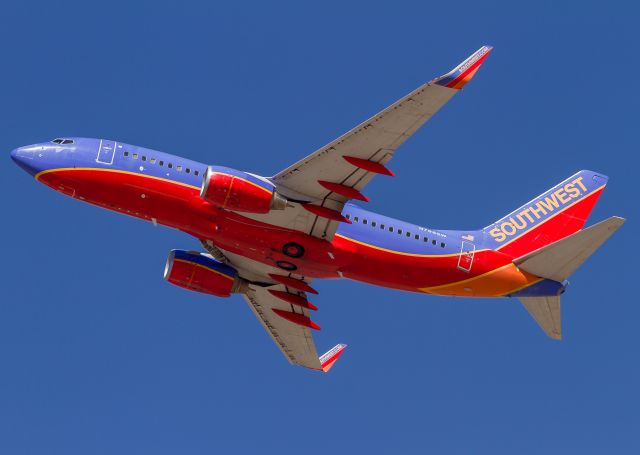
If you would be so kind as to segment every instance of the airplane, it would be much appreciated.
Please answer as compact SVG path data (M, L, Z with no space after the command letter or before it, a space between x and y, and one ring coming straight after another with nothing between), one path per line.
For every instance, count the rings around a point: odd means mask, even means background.
M546 334L553 339L561 339L560 296L568 286L568 277L626 220L615 216L584 229L585 222L607 183L608 176L583 169L485 228L474 230L442 230L415 225L366 210L353 202L370 202L362 191L375 175L394 176L387 165L399 147L472 79L493 48L485 45L448 73L431 80L333 141L271 177L200 162L112 140L69 137L17 148L10 153L13 160L36 180L65 195L110 210L183 231L199 240L203 251L171 250L164 271L164 280L185 289L219 297L241 294L259 321L290 363L327 373L347 346L341 343L318 357L311 330L321 329L311 316L318 309L307 297L318 292L310 285L314 279L348 279L384 287L427 294L467 297L505 297L518 298Z

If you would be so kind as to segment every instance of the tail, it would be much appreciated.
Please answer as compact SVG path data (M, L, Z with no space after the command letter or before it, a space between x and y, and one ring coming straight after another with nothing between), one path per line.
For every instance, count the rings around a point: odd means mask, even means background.
M608 181L608 177L591 171L584 170L575 174L501 219L483 229L485 239L489 247L516 258L552 243L576 232L582 228Z
M626 221L619 217L612 217L585 229L575 233L514 260L513 263L521 270L544 279L544 282L554 282L563 284L555 289L560 293L565 289L567 278L574 273L581 264L589 257ZM524 292L519 298L527 310L549 337L561 340L560 295L535 295L535 292Z
M582 170L483 230L487 246L513 257L513 263L522 271L540 278L536 283L511 295L519 298L527 310L549 337L561 340L560 296L567 284L567 278L624 223L624 219L615 216L581 231L609 178L591 171Z

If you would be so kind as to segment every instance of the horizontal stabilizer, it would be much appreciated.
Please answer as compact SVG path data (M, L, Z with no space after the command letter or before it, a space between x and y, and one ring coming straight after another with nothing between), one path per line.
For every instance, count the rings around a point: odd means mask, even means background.
M524 297L519 299L530 314L550 338L560 340L562 334L561 325L560 296L547 296L543 297Z
M539 277L550 279L559 282L563 282L599 247L626 221L618 216L610 218L529 253L514 260L514 264L520 269Z

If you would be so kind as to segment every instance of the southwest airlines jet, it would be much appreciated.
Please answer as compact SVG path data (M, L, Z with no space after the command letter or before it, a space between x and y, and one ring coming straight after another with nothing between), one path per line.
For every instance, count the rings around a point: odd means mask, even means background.
M517 297L549 337L561 339L560 296L568 285L567 279L625 220L615 216L583 230L587 218L609 179L600 173L582 170L483 229L458 231L427 228L368 211L350 201L369 202L362 191L375 175L394 176L387 165L400 146L468 83L493 48L484 46L447 74L426 83L350 131L270 178L221 166L210 166L180 157L111 140L70 137L18 148L10 152L14 161L38 181L65 195L114 211L180 230L200 240L203 251L171 250L164 271L164 279L182 288L220 297L240 294L289 362L316 370L328 372L346 346L340 343L319 358L311 332L321 328L312 319L317 308L307 297L317 293L311 285L313 279L346 278L384 287L428 294L470 297Z

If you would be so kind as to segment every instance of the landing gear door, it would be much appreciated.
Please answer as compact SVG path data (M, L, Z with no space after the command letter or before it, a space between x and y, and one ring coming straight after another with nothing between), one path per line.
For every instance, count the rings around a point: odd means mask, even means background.
M96 162L109 165L113 163L114 158L115 150L117 146L117 142L105 140L100 140L100 142L96 159Z
M460 256L458 261L457 268L465 272L470 272L473 263L475 252L475 244L469 241L463 240L461 246Z

